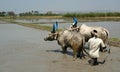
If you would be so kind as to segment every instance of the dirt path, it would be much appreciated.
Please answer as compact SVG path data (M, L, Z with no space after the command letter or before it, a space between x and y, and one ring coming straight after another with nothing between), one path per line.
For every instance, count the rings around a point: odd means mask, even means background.
M107 60L105 64L101 64L97 66L89 66L87 61L89 60L88 56L86 59L77 59L76 61L72 61L72 52L69 48L68 51L69 52L65 55L64 56L61 52L61 47L55 42L57 41L50 42L46 42L42 39L46 36L47 36L48 32L35 29L24 27L14 24L0 24L0 62L0 72L74 72L72 71L77 72L119 72L120 70L120 48L111 47L111 54L109 55ZM98 60L100 61L106 56L102 55L101 59Z

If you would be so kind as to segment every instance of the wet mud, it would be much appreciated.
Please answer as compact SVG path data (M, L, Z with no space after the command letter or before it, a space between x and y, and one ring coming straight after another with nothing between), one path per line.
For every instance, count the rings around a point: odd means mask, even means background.
M67 54L62 54L61 49L61 48L57 43L56 41L50 42L49 41L45 42L44 39L48 34L50 32L35 29L21 26L14 24L0 24L0 62L0 72L119 72L120 70L120 48L112 47L111 48L111 52L108 56L106 60L105 64L100 64L97 66L90 66L88 63L89 58L86 55L86 59L79 59L79 58L75 61L73 61L72 53L73 53L71 49L68 48ZM103 60L107 55L106 53L100 53L100 58L98 59L101 63Z

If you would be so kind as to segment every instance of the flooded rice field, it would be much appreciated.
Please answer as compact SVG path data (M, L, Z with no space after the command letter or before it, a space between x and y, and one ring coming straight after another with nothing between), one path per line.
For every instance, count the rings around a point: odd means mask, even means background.
M50 42L46 42L43 40L46 35L47 37L48 33L49 32L36 29L25 27L14 24L2 24L1 22L0 27L0 72L74 72L72 71L77 72L119 72L120 70L120 52L120 48L112 47L111 48L111 54L109 55L105 64L100 64L97 66L90 66L87 61L90 59L87 56L86 59L79 59L79 57L76 61L72 61L73 57L72 56L72 52L69 48L68 51L69 52L65 55L64 56L61 52L61 48L57 43L56 41ZM110 28L115 27L117 27L110 30L113 30L109 32L114 33L110 35L113 36L120 37L119 34L119 29L116 29L120 27L119 22L115 22L117 23L115 25L111 25L107 24L109 26L104 26ZM101 61L105 58L106 54L100 54L101 56L99 60L100 61ZM96 24L91 22L92 23L85 23L88 24L92 24L90 25ZM61 25L68 25L66 24L59 24ZM102 25L102 24L98 22L98 23ZM114 34L118 34L116 35L118 36L114 35ZM106 21L105 23L107 23ZM79 24L81 24L80 22ZM68 26L64 26L66 27Z
M120 22L110 21L106 21L102 22L79 22L78 25L79 26L83 24L85 24L91 26L102 26L106 28L110 31L110 37L119 38L120 38L120 31L119 33L120 27ZM69 21L68 20L60 19L26 19L28 20L24 19L20 19L22 20L16 20L16 22L30 23L34 23L39 24L40 22L40 25L44 25L53 26L51 25L57 21L59 24L59 28L64 29L70 28L68 27L73 23L68 23Z

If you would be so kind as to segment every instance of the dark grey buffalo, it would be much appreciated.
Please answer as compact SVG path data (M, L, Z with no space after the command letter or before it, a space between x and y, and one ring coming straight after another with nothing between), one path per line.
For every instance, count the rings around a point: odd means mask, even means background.
M80 54L81 51L83 55L83 51L85 51L86 52L84 48L83 47L83 46L85 42L84 40L85 40L83 36L79 33L75 31L64 30L64 31L57 32L49 34L49 36L43 39L46 41L50 41L57 40L58 43L62 48L63 53L66 53L67 48L70 47L73 51L73 55L74 61L76 59L78 54Z

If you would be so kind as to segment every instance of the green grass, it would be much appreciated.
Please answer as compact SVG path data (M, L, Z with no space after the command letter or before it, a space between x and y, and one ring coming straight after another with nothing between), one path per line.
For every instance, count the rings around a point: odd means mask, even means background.
M120 38L109 38L108 41L109 45L117 47L120 47Z
M116 41L120 41L120 39L118 38L109 38L109 40Z
M36 24L28 24L24 23L26 24L17 24L20 25L33 28L43 30L49 31L53 28L50 26L43 26Z

